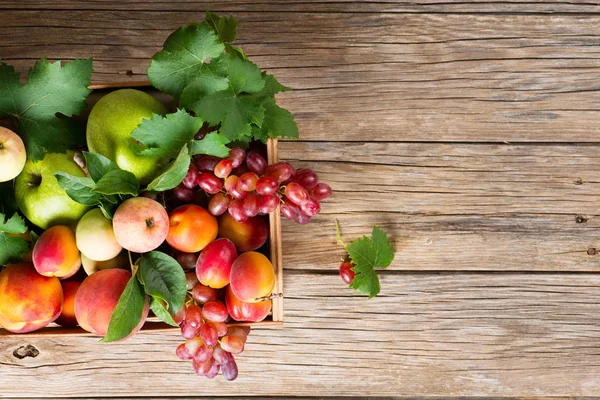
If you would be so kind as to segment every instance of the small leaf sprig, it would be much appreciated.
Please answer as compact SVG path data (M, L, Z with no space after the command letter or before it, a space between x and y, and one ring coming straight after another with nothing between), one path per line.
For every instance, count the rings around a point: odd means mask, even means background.
M394 256L394 247L387 234L382 230L376 226L374 226L370 237L365 236L355 240L347 245L342 240L338 222L336 219L336 237L339 244L343 246L346 250L353 266L351 270L354 274L349 286L354 289L367 295L372 298L378 295L380 291L380 282L375 268L386 268L392 263Z

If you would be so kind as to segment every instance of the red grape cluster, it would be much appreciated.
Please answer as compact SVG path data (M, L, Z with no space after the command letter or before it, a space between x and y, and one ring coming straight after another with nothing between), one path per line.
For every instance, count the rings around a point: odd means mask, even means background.
M190 360L196 373L201 376L213 378L221 371L226 380L234 380L238 374L238 369L234 356L242 352L251 328L244 326L228 326L226 322L230 317L227 306L219 299L219 294L217 290L201 284L196 281L188 282L188 287L193 285L187 303L175 317L175 322L180 324L181 334L186 341L177 347L176 354L181 360Z
M329 197L332 192L331 186L319 182L315 172L307 168L294 169L289 163L280 162L269 165L263 156L257 151L247 150L237 147L230 150L229 157L222 159L205 155L197 157L190 167L184 180L174 191L176 197L184 201L194 197L194 189L198 186L211 197L207 208L212 215L217 216L227 211L236 221L241 222L253 216L269 214L281 204L280 211L283 216L304 225L320 211L320 201Z

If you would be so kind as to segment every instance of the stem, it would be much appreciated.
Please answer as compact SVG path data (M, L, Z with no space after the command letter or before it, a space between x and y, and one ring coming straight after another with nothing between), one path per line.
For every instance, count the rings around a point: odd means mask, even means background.
M274 299L275 298L279 298L283 297L283 293L272 293L271 295L263 297L255 298L255 302L260 302Z
M339 223L337 219L335 220L336 230L336 236L337 242L345 248L347 247L347 246L343 241L341 237L341 231L340 233Z
M137 271L137 266L135 266L132 260L131 252L128 250L127 252L128 254L130 265L132 273L132 275L135 275Z

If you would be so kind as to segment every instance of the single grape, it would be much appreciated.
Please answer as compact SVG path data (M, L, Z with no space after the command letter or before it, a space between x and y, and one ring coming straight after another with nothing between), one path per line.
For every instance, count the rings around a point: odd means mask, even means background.
M205 375L207 378L212 379L216 377L217 376L220 369L220 364L213 362L213 363L209 371L206 372Z
M305 214L301 211L300 211L295 221L296 222L299 224L307 224L310 222L311 218L311 217Z
M212 321L215 326L217 329L218 336L221 337L227 334L228 330L228 327L226 323L224 322L216 322Z
M245 343L247 339L248 334L242 327L236 326L235 326L228 328L226 335L228 336L233 336L237 337L242 340L243 343Z
M238 368L236 363L233 359L227 363L223 364L221 364L221 370L224 378L228 381L232 381L236 379L238 375Z
M259 205L258 207L259 199L258 195L254 192L249 192L246 197L243 201L243 207L245 214L249 217L253 217L257 215L259 211Z
M202 308L202 315L206 320L214 322L223 322L227 319L229 315L226 307L223 303L216 301L207 301Z
M222 365L234 359L231 353L225 350L220 346L215 346L213 352L213 357L215 361Z
M231 160L227 159L222 159L224 160L219 161L215 167L213 171L214 175L218 177L223 179L227 177L231 172L233 168L233 164Z
M310 169L306 168L297 169L293 180L298 183L307 190L313 189L318 183L318 177L316 173Z
M260 197L258 201L258 210L260 214L268 214L276 209L280 202L279 197L275 194L268 194Z
M191 304L186 307L186 310L185 321L195 328L200 326L202 323L202 310L198 305L194 304Z
M199 172L198 169L195 164L191 163L190 163L187 174L186 175L182 182L182 184L186 187L190 189L194 189L197 185L197 180Z
M355 272L350 269L354 267L354 265L349 261L344 261L346 262L342 262L339 268L339 273L341 278L346 284L350 284L353 280L355 276Z
M213 353L213 348L207 347L203 345L199 346L196 352L193 357L196 362L202 363L206 361L212 357ZM201 340L199 337L197 338Z
M194 358L193 357L189 352L186 347L185 343L181 343L176 349L176 356L181 360L191 360Z
M181 324L180 329L181 327L181 334L184 339L192 339L198 335L200 331L200 327L195 327L186 320L184 320Z
M193 360L192 365L197 375L202 376L206 376L206 375L212 368L214 361L212 357L207 360L203 362L198 362L195 360Z
M254 191L256 187L256 184L259 179L259 176L253 172L247 172L239 177L238 186L241 190L248 192Z
M246 155L245 150L239 147L235 147L230 150L228 159L231 160L233 168L236 168L240 166L244 161Z
M195 133L194 139L197 140L201 140L210 132L214 130L214 128L211 128L208 124L204 124L196 134Z
M181 183L172 190L175 197L176 198L182 202L187 203L191 202L193 200L194 196L194 192L193 190L188 188Z
M203 323L200 327L199 333L204 343L208 347L214 347L218 342L218 333L216 328L210 321Z
M316 200L321 201L330 197L332 193L332 189L331 188L328 184L322 183L318 183L316 186L309 191L309 194L316 199Z
M255 152L248 152L246 156L246 165L248 166L249 170L255 173L260 176L264 173L266 166L267 168L267 163L265 159L259 154Z
M290 201L299 206L308 200L309 196L308 191L303 187L299 184L295 182L289 182L285 187L284 194Z
M299 210L297 206L290 202L286 202L281 204L280 209L281 214L286 218L292 220L296 220L300 211Z
M197 182L200 188L207 193L211 194L215 194L219 192L223 185L222 181L218 178L211 172L202 172L198 175Z
M277 179L273 177L269 176L264 176L257 181L255 189L257 193L261 195L274 194L277 190L279 186Z
M235 175L231 175L226 178L224 185L225 189L230 196L236 199L244 199L248 193L244 191L239 187L239 177Z
M279 184L287 180L294 174L294 170L292 166L285 162L277 162L279 163L272 164L266 167L265 171L265 175L271 176L277 179Z
M301 211L305 214L311 217L316 215L319 213L320 209L320 205L319 201L309 196L309 197L300 207Z
M236 199L231 202L230 202L228 210L229 213L234 220L238 222L244 222L249 218L246 214L243 207L243 201L239 199Z
M242 352L244 348L244 343L239 337L231 336L227 336L222 337L220 343L221 348L233 354L238 354Z
M186 271L194 269L196 267L196 263L198 256L199 253L194 253L178 252L177 257L176 255L176 260L182 268L182 269Z
M173 318L174 321L177 325L181 325L185 318L185 308L186 307L182 306Z
M202 283L197 283L192 290L192 298L197 302L201 304L211 301L217 300L218 296L218 292L214 289L207 286L200 284ZM194 272L195 277L197 272Z
M195 271L189 271L185 273L187 289L188 291L193 289L195 285L199 283L197 276Z
M200 348L203 347L203 343L200 337L197 336L191 339L187 340L186 340L184 344L188 352L192 357L196 357L197 354Z
M232 173L236 175L241 177L242 175L246 173L251 172L248 168L246 164L247 163L243 163L238 167L233 169Z
M208 210L213 216L218 216L224 213L227 209L231 200L226 194L222 193L218 193L213 196L209 202L208 206Z
M203 155L198 157L195 161L195 165L196 165L199 171L206 172L212 172L217 164L220 160L219 158L212 156L207 155Z

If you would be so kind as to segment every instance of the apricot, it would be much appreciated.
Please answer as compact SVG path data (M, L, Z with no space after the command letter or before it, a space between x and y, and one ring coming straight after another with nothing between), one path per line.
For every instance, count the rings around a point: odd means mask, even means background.
M237 256L236 246L228 239L224 238L220 238L207 245L202 251L196 262L196 271L198 279L203 285L216 289L220 289L229 284L230 276L231 266Z
M188 204L179 207L172 211L169 216L170 225L166 240L169 245L177 250L189 253L194 253L200 251L210 243L217 237L218 229L218 224L216 218L205 209L197 205L192 204Z
M239 253L255 250L263 246L267 239L268 235L268 227L265 218L262 216L249 217L245 222L237 222L229 213L225 213L219 217L219 225L218 236L226 238L232 241L235 245Z
M123 269L109 269L99 271L89 276L84 280L79 288L75 297L75 314L78 324L85 330L100 336L106 335L112 314L131 276L131 272ZM149 312L148 300L143 311L142 319L132 333L132 335L141 329L146 319Z
M274 287L276 278L273 266L266 256L260 253L251 251L242 254L236 258L231 267L230 280L230 285L234 295L243 302L253 303L259 301L259 299L270 295Z
M62 311L58 317L55 322L59 325L65 327L74 327L78 325L77 322L74 308L76 293L81 284L80 282L74 281L61 281L61 284L63 292L63 306Z
M50 228L43 232L36 242L32 252L32 260L35 268L39 274L50 277L55 276L59 278L66 278L75 274L81 266L81 261L79 251L76 244L75 233L70 227L63 225L58 225Z
M16 333L24 333L34 331L44 327L55 320L61 312L63 305L63 293L59 279L55 277L48 277L40 275L31 263L8 264L0 273L0 325L7 330Z
M237 298L232 291L230 286L226 287L225 300L228 312L233 320L245 322L259 322L265 319L271 309L272 300L266 300L254 303L244 302Z

